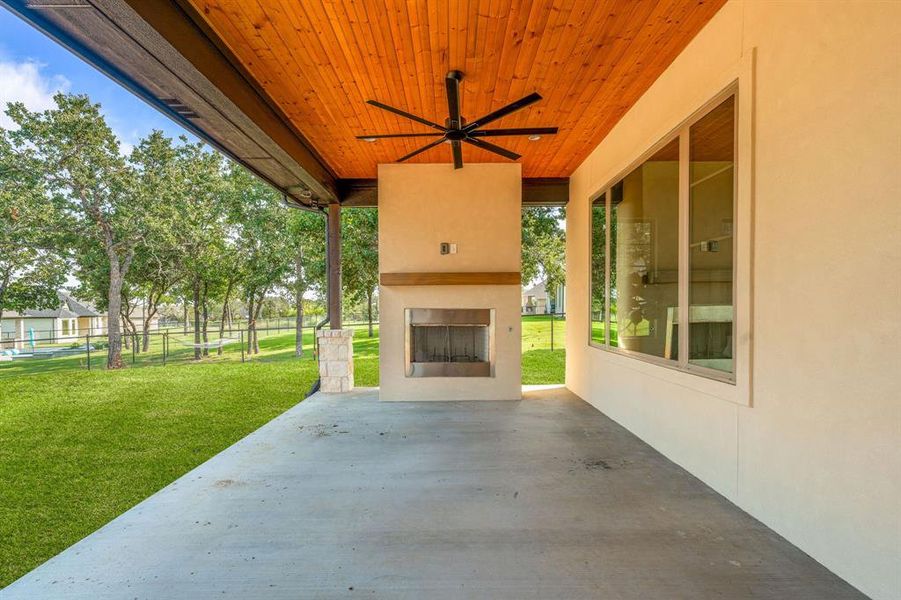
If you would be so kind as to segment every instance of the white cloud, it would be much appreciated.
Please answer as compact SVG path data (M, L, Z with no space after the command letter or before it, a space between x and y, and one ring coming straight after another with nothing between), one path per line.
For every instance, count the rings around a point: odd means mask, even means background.
M34 111L50 109L54 106L52 98L57 91L68 91L70 84L69 80L60 75L44 75L41 71L42 65L32 61L18 62L0 61L0 127L9 128L14 126L12 121L5 113L7 102L22 102L30 110Z

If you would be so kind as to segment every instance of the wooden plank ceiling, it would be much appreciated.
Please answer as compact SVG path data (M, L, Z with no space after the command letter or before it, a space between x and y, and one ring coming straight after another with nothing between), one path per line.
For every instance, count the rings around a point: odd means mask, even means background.
M339 178L376 178L377 164L390 162L424 144L424 139L359 141L354 136L380 133L429 132L428 128L365 104L366 99L374 99L442 124L448 114L443 78L449 69L463 70L462 111L470 121L537 90L545 99L493 124L487 128L558 126L561 132L532 142L523 137L495 138L491 140L522 155L523 177L568 177L712 16L726 0L467 0L437 1L405 0L188 0L193 7L269 97L309 141ZM441 144L409 162L451 162L450 147ZM499 162L507 160L464 143L464 162Z

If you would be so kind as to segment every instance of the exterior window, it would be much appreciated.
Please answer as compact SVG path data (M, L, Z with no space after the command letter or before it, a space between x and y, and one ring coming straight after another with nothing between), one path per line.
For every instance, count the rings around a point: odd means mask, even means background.
M734 368L733 286L734 282L735 118L735 94L698 118L689 122L643 161L600 192L591 203L590 343L611 350L622 351L655 362L731 380ZM687 330L679 324L688 322Z
M735 102L732 96L690 127L689 145L690 165L690 211L689 350L689 363L727 372L733 372L733 288L734 254L733 234Z
M611 228L610 245L610 345L661 358L669 357L666 346L667 334L667 317L675 312L678 302L679 162L678 139L674 139L613 186L610 193Z
M64 319L63 321L62 319L62 335L64 336L68 336L70 327L69 328L70 323L69 320Z
M606 264L606 240L607 236L606 225L606 194L603 194L592 202L591 215L591 258L590 285L591 289L590 308L590 321L591 325L590 338L593 342L600 344L606 344L606 324L607 320L606 305L606 282L605 278Z

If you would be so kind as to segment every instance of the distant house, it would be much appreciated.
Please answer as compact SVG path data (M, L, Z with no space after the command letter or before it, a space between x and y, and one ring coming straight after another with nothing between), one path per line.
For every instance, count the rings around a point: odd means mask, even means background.
M75 339L87 335L100 335L106 333L107 315L101 312L88 303L76 299L64 291L58 291L59 306L49 309L27 309L21 312L11 311L4 311L2 320L0 320L0 342L5 342L3 346L12 345L15 339L15 347L22 347L28 340L41 341L47 343L62 342Z
M523 286L521 306L523 315L534 314L546 314L553 313L560 314L565 312L565 286L559 284L551 295L547 293L546 286L546 281L539 282L527 287Z

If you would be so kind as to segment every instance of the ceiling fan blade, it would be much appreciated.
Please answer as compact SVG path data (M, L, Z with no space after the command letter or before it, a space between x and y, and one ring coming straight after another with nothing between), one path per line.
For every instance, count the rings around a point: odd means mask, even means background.
M486 137L505 136L528 135L552 135L558 133L558 127L537 127L535 128L518 128L506 129L478 130L467 133L472 137Z
M466 125L464 130L469 132L532 104L543 98L536 92L520 99L474 121Z
M467 138L463 141L483 149L500 155L513 160L521 159L521 155L518 154L491 143L475 138Z
M398 138L421 137L438 137L444 135L441 133L403 133L399 134L389 134L367 135L356 136L356 139L365 140L389 138Z
M460 141L451 141L453 157L454 165L454 169L459 169L463 167L462 149Z
M402 162L417 155L430 149L444 142L444 137L442 137L396 160L396 162Z
M367 103L371 105L415 121L443 132L447 129L442 126L417 116L374 100L367 100Z
M447 73L445 81L448 105L449 119L449 129L455 129L460 128L460 104L459 85L464 75L459 71L453 70Z

